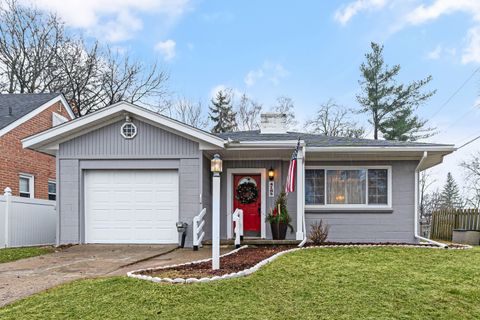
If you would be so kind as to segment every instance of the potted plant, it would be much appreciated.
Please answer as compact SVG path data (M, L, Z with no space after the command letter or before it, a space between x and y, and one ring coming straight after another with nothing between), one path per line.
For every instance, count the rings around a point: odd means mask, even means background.
M273 240L284 240L286 237L287 228L290 227L292 233L294 228L290 225L291 219L288 213L287 206L287 201L286 194L283 190L278 196L275 202L275 206L272 210L271 208L266 221L270 222Z

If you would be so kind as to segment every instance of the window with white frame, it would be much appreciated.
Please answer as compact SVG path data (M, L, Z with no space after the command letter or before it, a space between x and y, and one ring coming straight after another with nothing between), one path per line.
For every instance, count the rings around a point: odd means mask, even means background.
M305 171L305 203L307 207L323 207L327 208L344 207L391 207L391 167L307 167Z
M48 183L48 199L51 200L56 200L56 181L53 180L49 180Z
M25 174L20 174L19 179L19 193L20 197L33 198L34 198L34 179L33 175Z

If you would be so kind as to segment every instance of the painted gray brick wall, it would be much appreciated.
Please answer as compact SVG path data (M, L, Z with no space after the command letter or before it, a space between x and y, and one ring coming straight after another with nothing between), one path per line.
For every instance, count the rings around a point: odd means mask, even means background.
M59 191L58 211L60 220L59 227L59 237L60 235L59 244L78 243L79 239L79 199L80 187L79 166L79 160L59 159L58 163L59 167L57 169L59 185L58 187Z
M343 213L339 212L324 212L306 211L306 224L308 229L312 223L321 219L330 225L330 229L328 241L349 242L406 242L411 243L415 242L414 233L414 171L418 163L415 161L375 161L371 162L348 162L344 163L334 162L308 162L307 165L350 165L354 166L359 165L392 165L392 203L393 211L377 213L368 211Z

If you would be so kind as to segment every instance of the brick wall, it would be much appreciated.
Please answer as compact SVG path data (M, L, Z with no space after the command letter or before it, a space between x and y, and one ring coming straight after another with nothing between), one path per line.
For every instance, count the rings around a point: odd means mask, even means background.
M56 166L55 157L26 149L22 147L21 140L36 133L49 129L52 125L52 113L54 112L70 119L67 111L61 102L56 102L51 106L32 118L0 137L0 193L3 194L3 190L8 186L12 189L12 194L18 196L19 194L19 174L24 173L33 175L35 184L34 193L35 198L48 199L48 180L51 179L55 180L56 174Z

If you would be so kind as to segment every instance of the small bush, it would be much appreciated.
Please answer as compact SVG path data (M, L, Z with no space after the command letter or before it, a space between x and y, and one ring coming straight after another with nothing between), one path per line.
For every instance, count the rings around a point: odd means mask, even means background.
M310 225L309 239L316 245L318 245L324 243L328 236L329 228L330 228L328 224L324 224L322 220L318 221L320 222L316 222Z

